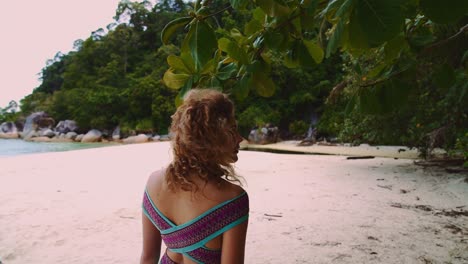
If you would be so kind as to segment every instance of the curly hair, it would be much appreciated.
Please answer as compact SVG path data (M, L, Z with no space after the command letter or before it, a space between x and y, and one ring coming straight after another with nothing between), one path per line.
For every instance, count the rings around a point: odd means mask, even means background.
M166 180L170 189L173 190L180 188L186 191L195 191L199 188L194 182L192 177L198 177L206 182L213 181L219 184L224 178L229 181L234 181L240 183L239 179L236 175L229 159L230 152L225 150L236 138L237 129L236 122L234 115L234 105L227 95L215 90L209 89L193 89L187 93L183 103L176 111L172 118L172 122L170 130L172 137L172 144L174 159L168 167L166 171Z

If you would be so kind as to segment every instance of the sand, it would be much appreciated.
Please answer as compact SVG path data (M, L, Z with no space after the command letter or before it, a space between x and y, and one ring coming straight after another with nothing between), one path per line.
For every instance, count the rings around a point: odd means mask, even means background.
M346 156L279 154L241 150L236 168L248 183L245 187L249 193L251 205L246 251L246 263L468 263L468 181L466 175L447 173L443 168L425 168L414 165L411 159L380 158L360 160L347 160ZM164 166L170 161L169 142L119 146L56 153L34 154L0 159L0 260L3 264L38 263L138 263L141 247L141 200L146 179L151 172Z

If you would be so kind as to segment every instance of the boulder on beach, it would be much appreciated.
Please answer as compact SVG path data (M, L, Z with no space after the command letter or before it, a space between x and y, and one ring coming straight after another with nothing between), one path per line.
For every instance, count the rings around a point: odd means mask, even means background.
M56 136L55 132L50 129L51 128L47 128L45 129L41 129L38 134L43 137L46 137L51 138Z
M18 138L19 136L18 130L14 122L5 122L0 125L0 138Z
M55 123L54 119L49 117L47 113L43 112L35 112L27 117L26 120L23 130L21 134L22 138L27 139L29 139L36 136L42 136L37 131L48 128L50 129Z
M84 134L80 134L76 136L74 140L77 142L81 142L81 141L84 136Z
M67 134L66 132L65 138L75 140L78 135L76 132L68 132Z
M149 137L147 135L143 134L140 134L136 136L131 136L123 140L123 143L127 144L140 143L144 143L149 141Z
M98 130L97 129L93 129L89 131L88 132L88 133L84 135L82 139L81 138L81 142L86 143L94 142L98 142L100 141L102 137L102 133Z
M73 120L61 120L57 125L55 129L57 132L66 134L69 132L76 132L78 129L78 127L75 121Z
M253 144L270 144L278 142L279 136L279 132L278 128L269 124L268 124L264 126L264 127L252 129L248 137L248 141Z
M114 130L112 134L112 139L115 140L120 140L121 136L120 131L120 126L117 126Z

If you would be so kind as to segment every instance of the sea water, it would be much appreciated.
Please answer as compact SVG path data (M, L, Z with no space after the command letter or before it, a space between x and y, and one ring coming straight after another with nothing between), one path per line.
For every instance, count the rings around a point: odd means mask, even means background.
M34 153L54 152L67 151L79 149L92 148L108 146L111 144L101 143L86 143L64 142L30 142L19 139L0 139L0 157L13 156Z

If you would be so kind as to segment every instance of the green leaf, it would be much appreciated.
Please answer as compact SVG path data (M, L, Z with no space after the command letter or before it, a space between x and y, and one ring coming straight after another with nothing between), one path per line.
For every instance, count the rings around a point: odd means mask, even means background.
M192 88L193 84L193 77L189 78L185 85L184 85L175 98L175 103L176 107L178 107L183 103L185 94Z
M257 0L256 3L268 16L273 17L287 16L291 11L288 7L281 4L276 1L272 0Z
M455 83L456 79L455 71L453 69L450 65L446 64L444 64L435 72L433 80L435 85L444 92L447 92L450 87Z
M315 59L313 58L311 53L306 45L304 41L297 41L299 42L298 46L296 50L297 51L297 55L300 65L304 67L312 67L316 66Z
M168 69L165 73L163 77L163 81L166 86L172 89L178 89L184 86L184 85L189 78L191 76L187 74L176 74L171 70L173 69Z
M212 76L209 81L209 87L212 89L217 90L222 92L222 88L221 83L217 77L216 76Z
M317 64L321 63L324 57L324 53L321 47L316 43L312 41L307 40L303 40L304 44L306 47L309 53L315 61Z
M257 7L257 8L253 10L253 18L263 24L264 23L266 14L265 13L260 7Z
M331 54L335 52L340 45L343 37L343 31L344 25L341 19L336 25L332 34L328 42L326 50L326 57L328 58Z
M230 0L231 5L234 9L238 10L245 9L245 8L247 5L249 1L247 0Z
M224 52L225 52L233 59L243 64L247 64L248 60L245 50L238 46L237 43L226 38L222 38L218 40L218 48Z
M384 55L385 55L384 59L386 62L390 62L399 57L400 53L408 48L408 45L405 38L403 34L401 34L386 43L384 47Z
M356 0L345 0L341 6L338 9L335 14L335 18L339 18L341 20L346 20L348 19L350 15L350 11L355 1Z
M402 5L405 0L393 0L389 1L375 0L358 0L358 1L355 7L356 12L351 17L350 24L353 23L357 26L359 26L366 39L369 46L375 47L395 37L399 33L400 33L403 26L404 20L402 9Z
M368 40L367 36L363 31L361 27L357 18L358 14L354 11L351 16L348 26L348 34L347 43L351 49L365 49L369 48Z
M291 68L295 68L299 67L300 63L299 57L299 52L301 44L300 41L295 41L287 52L285 57L284 59L284 63L286 67Z
M400 80L395 78L390 81L384 82L382 86L380 86L379 94L382 107L382 110L387 113L391 111L395 110L407 104L409 95L411 91L412 86Z
M244 74L241 78L236 84L233 88L233 93L237 100L241 101L245 99L248 95L250 90L252 80L250 74Z
M216 37L214 31L206 22L202 21L198 21L190 26L190 30L192 33L188 42L190 47L191 54L193 58L195 63L195 67L197 71L203 68L203 67L213 56L217 48L217 42Z
M424 15L436 23L447 24L455 23L468 13L468 1L464 0L420 0L420 7Z
M226 65L221 64L221 67L220 67L216 76L219 80L226 80L230 78L237 70L237 66L235 63L231 63Z
M271 50L276 50L281 47L285 38L284 37L281 33L274 31L266 31L264 35L264 42L268 48L273 49Z
M192 19L192 17L181 17L183 18L178 18L174 20L173 20L166 25L161 32L161 39L163 44L166 45L168 44L170 39L176 30L188 24Z
M272 96L275 92L276 88L275 89L275 85L271 79L262 72L257 72L253 74L252 79L252 84L255 88L258 94L263 97L268 97Z
M207 74L213 71L214 71L216 64L215 60L213 59L212 59L206 63L202 69L201 68L200 74Z
M187 67L181 58L175 55L171 54L167 57L167 62L170 67L175 70L178 71L189 74L190 73L191 73L190 69Z
M263 29L263 25L258 20L254 19L250 20L245 26L244 31L246 35L251 35L258 31L262 30Z

